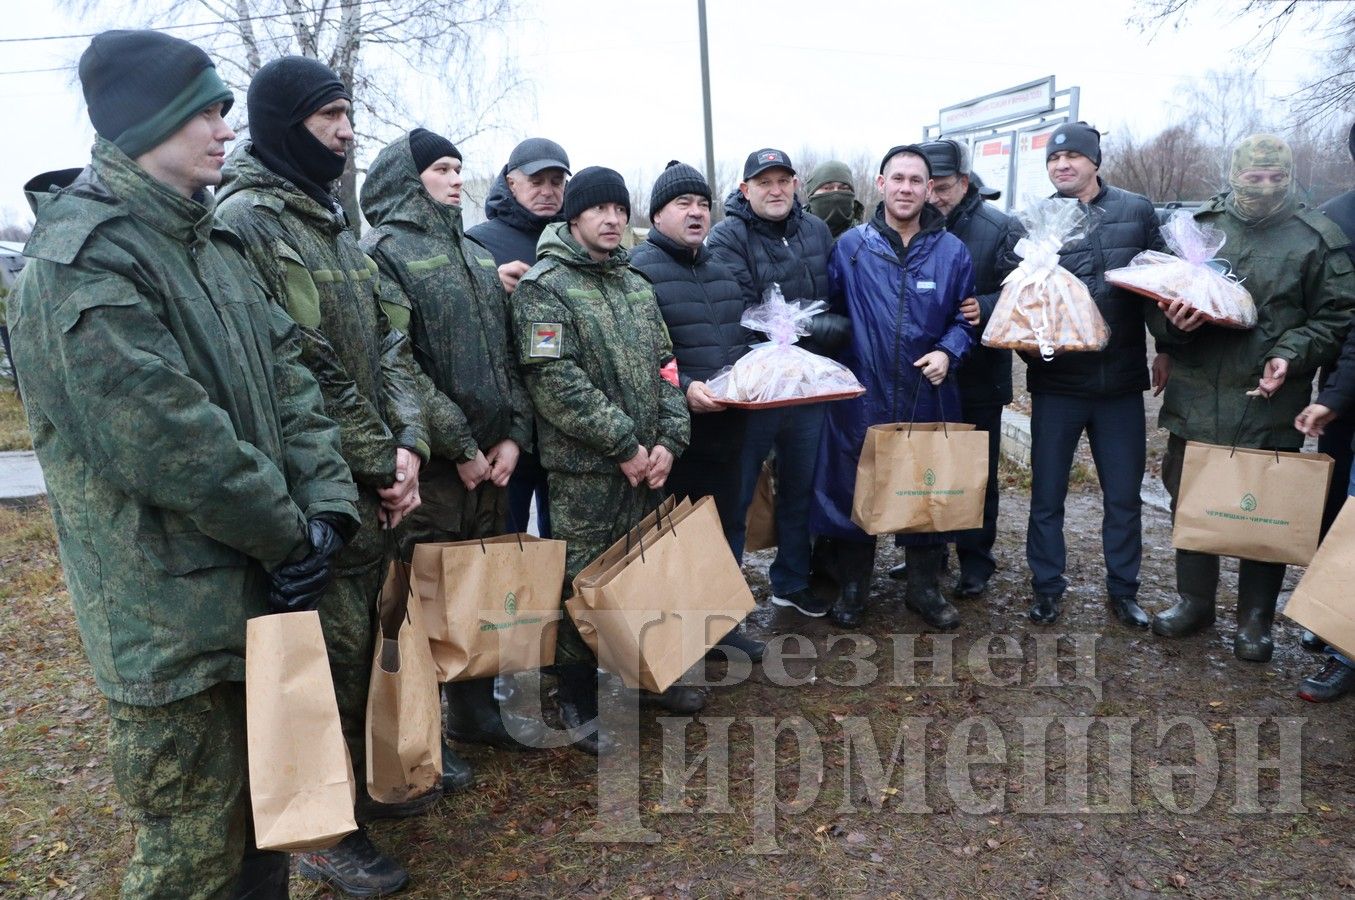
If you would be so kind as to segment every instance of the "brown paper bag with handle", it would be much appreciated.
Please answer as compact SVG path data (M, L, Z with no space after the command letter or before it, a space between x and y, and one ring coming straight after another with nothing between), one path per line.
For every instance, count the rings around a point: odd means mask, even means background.
M414 547L412 566L438 681L445 682L481 678L537 669L554 662L565 562L565 543L522 533L466 541L421 544Z
M673 684L755 607L753 596L725 542L713 499L705 496L693 505L678 504L657 517L656 525L637 528L633 547L620 542L609 549L610 563L590 572L586 568L575 581L575 594L565 604L585 642L593 649L603 667L619 675L627 686L660 693Z
M857 468L851 519L868 534L949 532L981 527L988 472L988 435L965 423L901 423L869 426Z
M436 674L419 601L408 564L398 561L391 563L378 604L378 626L366 713L366 776L368 792L379 803L401 803L440 788L441 772L441 711Z
M1355 658L1355 504L1347 500L1311 560L1298 585L1282 610L1283 614L1315 634L1350 658Z
M257 846L261 849L297 851L329 848L358 828L353 816L356 788L351 759L345 744L318 612L310 611L252 617L246 624L246 702L249 779Z
M1229 447L1190 441L1186 444L1172 538L1174 548L1260 561L1306 566L1311 560L1318 547L1323 503L1332 472L1333 460L1325 454L1285 452Z
M774 469L770 460L764 460L746 518L745 550L750 552L776 547L778 542L775 518L775 498L776 490Z

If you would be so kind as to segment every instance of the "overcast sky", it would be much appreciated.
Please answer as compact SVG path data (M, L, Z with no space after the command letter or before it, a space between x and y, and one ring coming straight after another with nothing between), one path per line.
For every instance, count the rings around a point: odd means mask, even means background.
M1198 9L1186 23L1148 36L1127 22L1136 10L1132 0L1049 1L977 0L961 3L781 0L772 4L708 0L716 159L739 164L749 151L764 146L849 157L917 139L941 107L1053 74L1058 88L1081 87L1081 116L1106 131L1129 128L1147 135L1176 118L1181 86L1212 71L1255 66L1269 95L1292 93L1320 62L1322 39L1314 28L1289 27L1264 61L1243 44L1259 30L1257 21L1234 21L1210 0L1197 0ZM564 144L576 169L592 164L608 165L647 184L671 157L701 165L704 158L696 1L687 0L526 0L496 52L510 47L532 89L512 130L477 137L461 145L469 173L498 169L516 140L539 133ZM72 71L13 73L72 65L89 41L81 39L0 44L0 96L7 121L0 135L0 219L28 214L20 185L37 172L85 163L92 134ZM144 23L129 11L141 5L112 1L87 20L73 21L46 1L6 10L5 38L80 33ZM426 109L412 111L410 125L435 123L443 119ZM380 148L363 147L363 163Z

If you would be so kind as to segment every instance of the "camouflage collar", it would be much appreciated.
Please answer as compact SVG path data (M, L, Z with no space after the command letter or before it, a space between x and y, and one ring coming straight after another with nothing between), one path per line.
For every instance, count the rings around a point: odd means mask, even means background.
M186 198L151 176L111 142L96 136L92 160L93 174L110 194L123 204L130 215L153 228L178 240L191 244L204 242L211 232L213 200L204 193L202 201Z
M568 222L550 224L543 232L537 246L538 259L552 258L572 268L592 269L603 275L622 273L629 265L629 253L619 246L604 260L594 260L573 237Z
M339 213L326 207L286 179L271 170L250 152L250 144L246 141L231 152L223 172L223 183L217 194L218 202L235 193L246 190L255 190L269 193L281 198L291 212L326 233L337 234L347 227L346 218Z

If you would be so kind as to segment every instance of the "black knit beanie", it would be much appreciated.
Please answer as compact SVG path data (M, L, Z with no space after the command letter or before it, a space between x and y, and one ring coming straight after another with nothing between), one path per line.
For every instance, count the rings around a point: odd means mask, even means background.
M685 194L695 194L711 200L712 194L705 177L694 167L676 160L672 160L654 182L651 193L649 213L651 221L657 212L674 199Z
M451 157L462 161L462 156L454 144L444 137L422 128L416 128L409 133L409 145L417 171L421 173L438 160L444 157Z
M92 124L98 134L116 145L132 158L153 149L177 131L190 118L215 103L223 103L223 115L233 103L233 95L220 78L211 59L203 50L184 40L151 30L112 30L96 35L79 60L78 71Z
M909 144L892 146L885 154L880 164L879 172L882 176L890 160L901 153L920 157L926 168L928 178L932 178L932 171L931 160L923 147L917 144Z
M1073 151L1090 159L1097 168L1101 165L1100 132L1084 122L1064 123L1052 133L1046 146L1046 163L1054 153L1062 151Z
M247 97L250 137L254 154L271 170L326 205L333 203L327 187L343 173L345 157L334 153L312 135L304 124L305 118L336 99L352 100L352 96L332 70L317 60L298 56L288 56L269 62L260 69L251 82Z
M630 195L623 178L618 172L604 167L592 166L579 171L566 183L563 201L563 219L570 222L587 209L603 203L614 202L624 207L630 217Z

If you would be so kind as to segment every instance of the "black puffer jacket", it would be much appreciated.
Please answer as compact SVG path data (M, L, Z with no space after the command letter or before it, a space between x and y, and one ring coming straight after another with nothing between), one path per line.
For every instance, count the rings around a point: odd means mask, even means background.
M1134 256L1146 249L1165 251L1154 208L1148 198L1104 184L1098 177L1101 189L1091 204L1096 222L1086 239L1066 245L1060 253L1060 264L1085 283L1112 332L1104 351L1062 353L1047 363L1034 354L1022 354L1028 364L1027 385L1031 393L1052 393L1088 397L1105 397L1146 390L1149 386L1145 317L1149 300L1106 283L1105 271L1128 265Z
M685 391L693 380L706 381L724 367L731 365L747 351L752 335L739 324L744 308L743 291L727 268L715 261L707 248L701 247L694 258L691 251L659 232L657 228L651 228L647 240L631 251L631 264L645 274L654 285L659 306L668 329L678 363L681 388Z
M536 247L541 234L547 225L562 220L558 217L545 217L533 214L516 201L509 190L504 173L500 173L487 196L484 207L487 220L467 230L466 235L490 251L497 265L518 261L534 264L537 260Z
M987 324L1000 293L1002 281L1014 266L1013 247L1022 234L1019 223L984 201L977 186L972 182L966 195L947 217L945 227L966 245L974 265L977 298L981 309L981 318L974 335L980 335ZM956 375L964 406L1005 405L1013 400L1011 350L984 347L977 340Z
M770 222L758 216L740 192L735 189L725 200L726 217L712 229L706 243L714 258L732 273L742 289L745 308L763 302L765 292L774 283L779 284L785 301L829 300L827 265L834 241L827 224L821 219L806 212L797 198L788 217L780 222ZM851 327L845 316L822 312L810 320L811 334L799 343L814 352L831 354L845 344Z
M631 251L630 263L652 281L678 364L680 387L685 393L692 381L706 381L745 354L753 336L739 324L744 308L743 291L728 269L713 259L709 250L703 245L694 257L691 251L651 227L647 240ZM683 457L725 462L737 456L743 440L746 414L738 409L691 415L691 438Z

